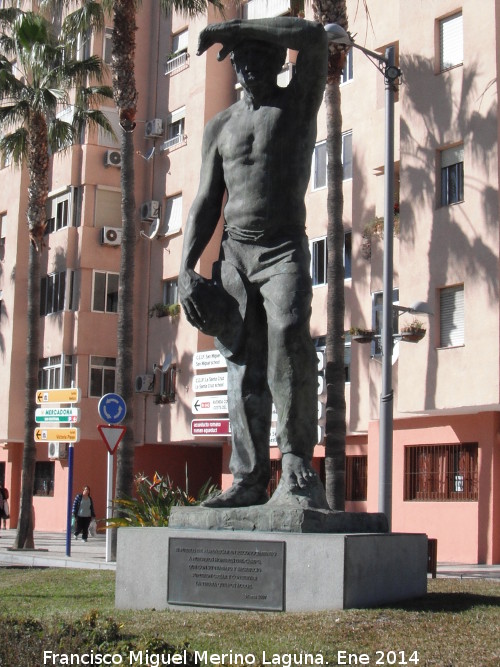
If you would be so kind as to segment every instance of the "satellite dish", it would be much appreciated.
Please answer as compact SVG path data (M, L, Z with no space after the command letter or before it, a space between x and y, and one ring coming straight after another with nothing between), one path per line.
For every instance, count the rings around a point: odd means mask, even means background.
M162 373L166 373L172 364L172 361L173 357L172 353L169 353L165 358L165 359L162 365L161 370Z
M151 159L155 152L155 148L154 146L143 156L146 161L152 160Z
M158 217L151 222L149 229L149 233L145 233L142 229L140 233L142 237L147 239L151 241L157 238L161 221Z

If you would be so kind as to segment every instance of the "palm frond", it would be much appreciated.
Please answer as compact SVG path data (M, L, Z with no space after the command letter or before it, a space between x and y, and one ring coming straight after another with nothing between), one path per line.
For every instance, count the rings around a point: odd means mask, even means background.
M5 160L10 160L16 165L20 165L25 159L27 154L28 138L28 134L26 129L22 127L9 134L3 136L0 140L0 152Z

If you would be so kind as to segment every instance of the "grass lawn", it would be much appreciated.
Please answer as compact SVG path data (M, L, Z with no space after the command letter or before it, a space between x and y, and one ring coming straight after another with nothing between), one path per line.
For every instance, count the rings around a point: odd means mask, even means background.
M43 650L105 653L112 654L125 665L160 664L167 645L181 649L188 646L192 665L195 651L213 654L212 664L238 665L236 652L248 656L242 664L296 664L309 653L316 664L412 665L446 667L498 667L500 663L500 582L485 580L438 579L429 581L429 594L422 599L375 609L336 611L320 613L228 613L144 611L138 612L114 611L114 572L58 569L0 568L1 621L0 626L0 666L5 667L25 667L43 665ZM21 647L19 655L5 645ZM135 651L135 660L130 661L130 649ZM44 664L72 664L48 661Z

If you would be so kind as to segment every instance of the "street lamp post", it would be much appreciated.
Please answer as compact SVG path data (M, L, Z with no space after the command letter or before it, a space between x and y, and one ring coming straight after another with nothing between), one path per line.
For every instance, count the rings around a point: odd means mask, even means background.
M379 511L386 515L390 531L392 523L392 462L393 440L393 404L392 369L393 335L393 257L394 207L394 97L397 84L402 72L395 66L395 51L393 46L388 47L383 55L356 44L345 30L337 24L327 24L325 28L330 42L356 48L369 57L377 61L379 69L384 76L386 89L385 102L385 151L384 174L384 242L383 269L383 300L381 344L382 350L382 373L379 424Z

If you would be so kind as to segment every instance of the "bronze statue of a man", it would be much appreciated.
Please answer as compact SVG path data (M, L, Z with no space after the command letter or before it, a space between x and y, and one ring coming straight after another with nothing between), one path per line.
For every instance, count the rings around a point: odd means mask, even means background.
M214 117L205 127L199 189L188 216L179 281L180 300L190 323L216 338L216 343L227 359L229 416L232 430L232 450L230 469L235 479L229 489L204 504L213 507L239 507L266 503L270 469L269 441L273 400L277 411L277 442L282 454L282 479L270 503L278 504L298 502L302 506L327 508L324 490L311 462L317 435L317 359L309 328L312 294L309 245L305 230L306 211L304 202L316 137L316 118L326 82L327 54L327 35L322 25L297 18L236 20L210 25L200 33L198 56L215 43L223 45L217 58L222 61L229 53L244 97ZM212 236L220 217L225 196L224 229L218 264L210 281L195 272L196 264ZM287 48L298 51L295 72L287 88L277 87L276 79L284 63Z

